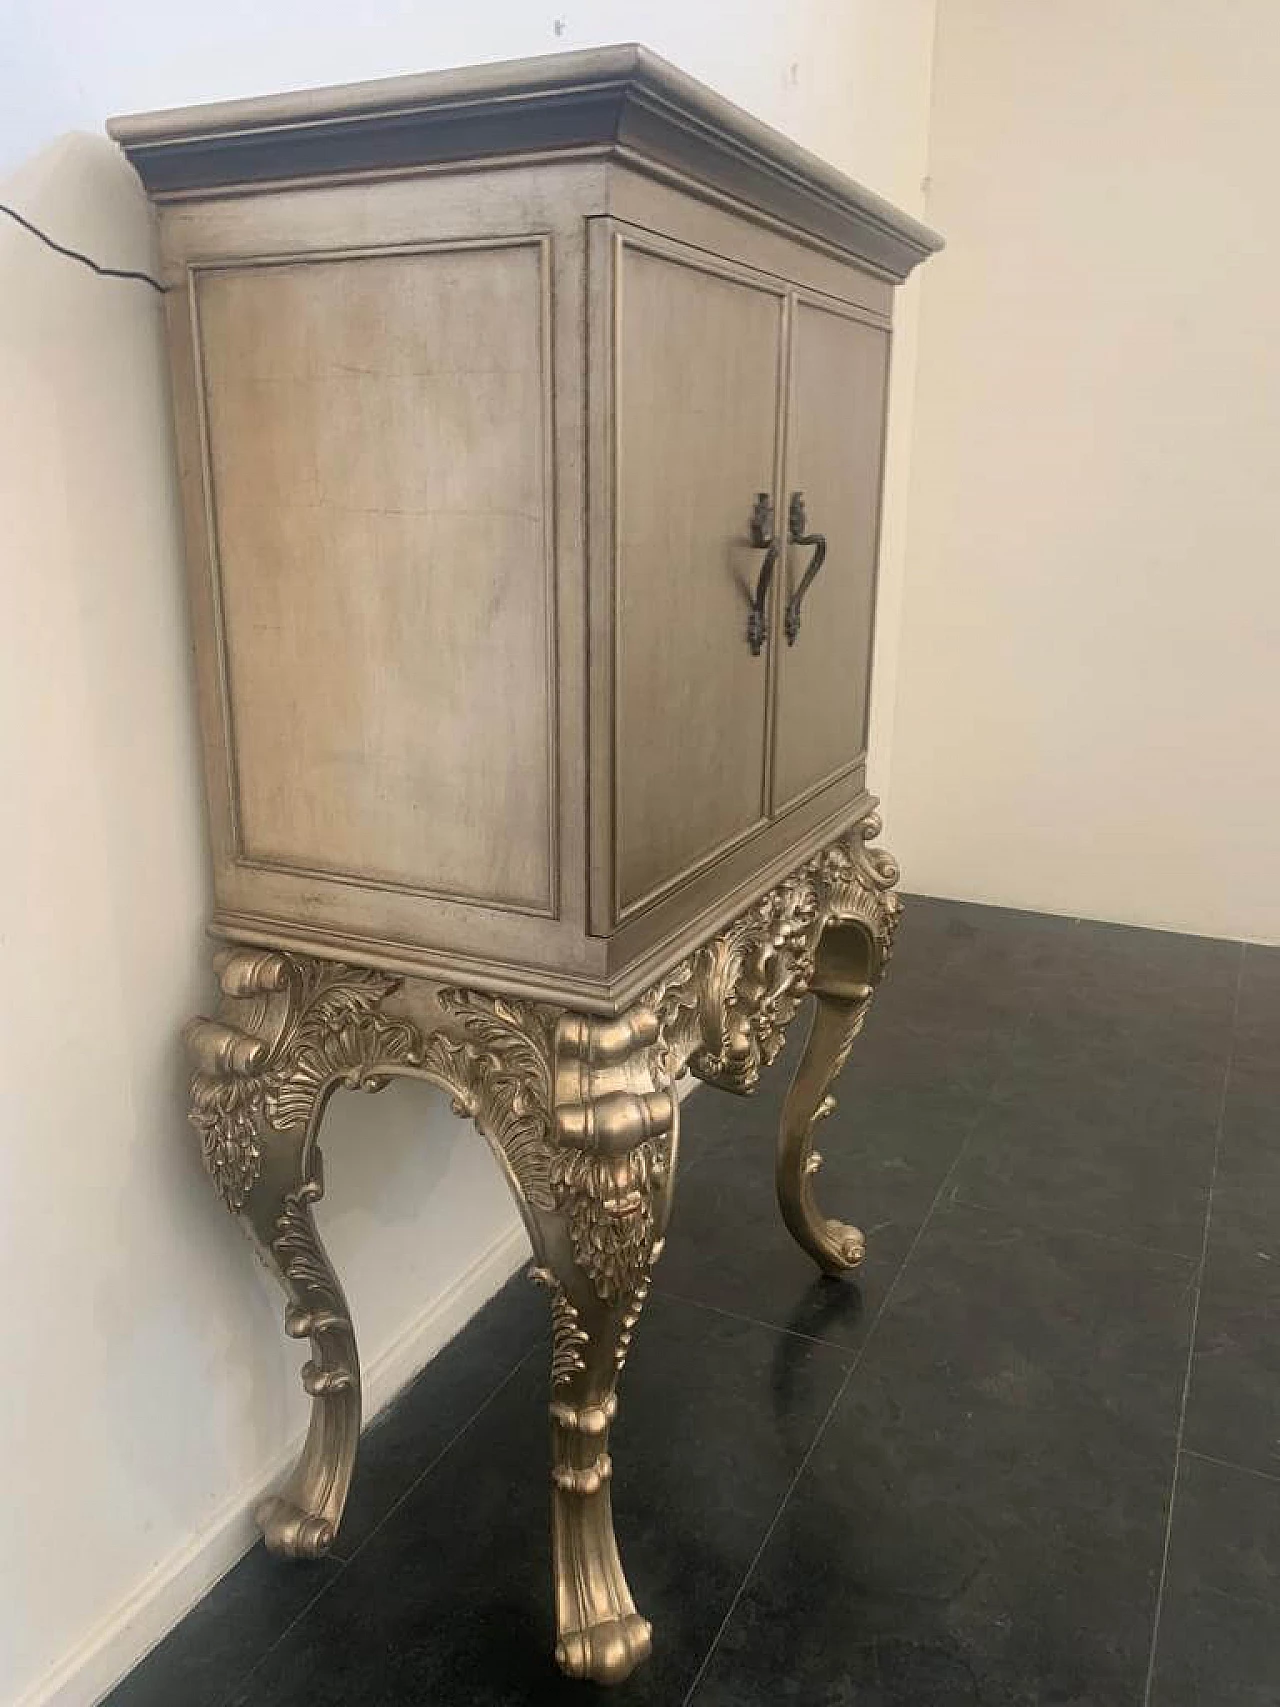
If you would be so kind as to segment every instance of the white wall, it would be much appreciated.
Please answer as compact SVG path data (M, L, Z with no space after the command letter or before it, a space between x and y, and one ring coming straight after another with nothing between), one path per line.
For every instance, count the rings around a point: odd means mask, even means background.
M6 1509L0 1529L0 1701L84 1706L136 1658L248 1541L250 1500L282 1463L306 1420L296 1351L282 1337L280 1298L204 1180L186 1119L179 1025L213 998L201 925L209 909L158 300L145 286L97 279L0 218L0 513L7 647L0 679L0 876L4 1014L0 1027L0 1294L8 1303L0 1446ZM229 0L215 8L161 6L154 0L9 0L0 52L0 197L108 264L152 264L148 210L127 166L96 132L107 113L622 39L641 39L917 213L924 160L933 0L758 0L752 7L612 4L559 14L506 0L447 8L369 0L357 14L335 0ZM376 1404L431 1351L463 1302L477 1302L516 1262L516 1218L482 1143L425 1086L395 1085L380 1099L337 1099L325 1129L329 1195L319 1218L350 1295ZM913 313L908 299L898 362L884 616L888 693L898 598Z
M89 1702L250 1539L247 1508L306 1420L297 1349L281 1332L281 1300L206 1182L185 1117L185 1070L176 1030L213 997L202 925L209 908L157 298L142 285L97 280L0 221L0 504L6 644L0 687L1 890L0 1293L6 1300L6 1373L0 1432L5 1488L0 1536L0 1700ZM377 1403L432 1350L451 1323L431 1306L486 1252L491 1264L473 1277L472 1305L509 1274L521 1245L513 1211L484 1147L426 1087L404 1085L377 1099L338 1099L325 1145L331 1194L320 1219L349 1286ZM50 147L4 185L3 198L106 261L145 266L151 245L147 206L108 143L74 135Z
M1280 225L1276 218L1276 166L1280 156L1280 7L1268 0L939 0L928 213L949 246L926 270L913 450L908 569L894 753L892 831L910 886L933 893L1270 941L1280 940L1280 572Z

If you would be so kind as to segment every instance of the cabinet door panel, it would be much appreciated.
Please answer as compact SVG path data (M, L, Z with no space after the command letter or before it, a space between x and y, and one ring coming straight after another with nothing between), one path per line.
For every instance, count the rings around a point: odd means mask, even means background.
M827 537L827 558L803 600L799 633L791 646L782 634L781 609L774 641L778 684L773 783L775 813L856 762L865 753L889 340L887 331L801 298L794 306L788 445L788 492L803 491L809 530ZM811 558L812 548L790 545L779 605L797 587Z
M763 820L768 655L753 656L745 639L748 604L764 554L750 545L748 530L754 494L775 489L783 294L748 278L711 271L680 254L620 242L617 252L616 475L615 855L618 912L634 909L752 829Z
M196 294L225 709L239 859L247 863L547 912L554 909L554 791L548 343L546 245L537 239L388 255L369 254L201 269Z

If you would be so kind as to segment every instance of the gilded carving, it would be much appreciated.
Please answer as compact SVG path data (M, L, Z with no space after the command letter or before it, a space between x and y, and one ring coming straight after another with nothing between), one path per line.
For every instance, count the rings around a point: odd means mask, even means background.
M423 1044L415 1026L388 1018L379 1007L400 981L377 972L289 957L297 981L296 1018L286 1029L279 1065L265 1077L266 1116L274 1129L309 1129L321 1098L338 1083L350 1089L382 1090L393 1070L414 1064Z
M762 1069L776 1057L789 1024L808 986L812 946L820 927L816 884L806 874L778 886L668 977L650 998L660 1015L668 1047L696 1076L741 1095L755 1087Z
M265 1112L261 1086L255 1081L219 1079L197 1074L192 1079L190 1119L199 1134L204 1164L213 1184L229 1210L239 1214L261 1171L261 1149L258 1138L258 1125Z
M870 813L850 834L820 854L815 862L824 890L826 922L861 923L873 942L875 959L873 984L883 976L891 957L893 940L901 913L901 901L891 892L900 879L898 863L887 850L868 846L883 828L878 813Z
M749 1092L775 1056L805 995L817 998L809 1042L784 1106L777 1179L781 1213L798 1242L830 1273L845 1271L863 1258L863 1235L817 1209L812 1184L821 1161L811 1141L889 958L899 910L893 858L866 845L880 827L872 816L769 891L616 1019L593 1018L536 1002L402 981L382 972L266 950L233 949L218 957L225 1002L219 1018L193 1021L186 1034L195 1059L190 1106L207 1168L228 1207L245 1216L289 1293L286 1331L313 1344L302 1379L315 1404L303 1457L285 1489L265 1502L259 1514L270 1547L312 1557L329 1547L341 1515L359 1433L359 1370L349 1314L310 1213L324 1186L315 1131L334 1088L378 1090L395 1074L423 1078L447 1091L456 1112L473 1120L503 1160L535 1244L534 1277L549 1289L552 1315L553 1529L560 1663L570 1674L617 1682L649 1651L649 1625L634 1609L611 1527L609 1436L618 1382L661 1250L672 1193L679 1124L673 1081L686 1070L734 1093Z
M615 1367L620 1373L624 1366L630 1349L634 1332L650 1290L650 1281L647 1272L632 1294L623 1315L621 1326L614 1352ZM648 1266L650 1270L660 1255L664 1241L659 1238L651 1249Z
M815 878L822 888L822 928L816 944L810 982L816 1003L806 1048L784 1103L779 1141L776 1182L779 1207L788 1229L824 1272L837 1275L861 1264L866 1242L860 1229L823 1214L814 1198L814 1182L822 1157L812 1147L814 1130L836 1105L830 1090L863 1026L877 986L888 964L901 907L892 890L900 875L892 855L866 845L881 827L872 814L847 838L817 856Z
M533 1279L548 1289L551 1299L553 1342L551 1370L551 1384L553 1391L565 1385L586 1368L582 1349L589 1344L590 1336L582 1327L579 1313L550 1269L536 1265L530 1272Z
M676 1115L669 1074L654 1067L659 1058L660 1021L651 1007L641 1004L616 1021L593 1021L566 1015L557 1030L557 1086L551 1174L552 1201L566 1216L574 1260L603 1304L626 1304L646 1279L659 1229L656 1205L669 1194Z
M309 1206L323 1195L322 1181L318 1176L305 1181L295 1190L285 1193L281 1212L276 1221L276 1232L271 1244L284 1275L311 1298L314 1306L328 1314L330 1326L337 1320L349 1326L328 1263L318 1251ZM304 1337L313 1330L315 1314L294 1316L289 1328L292 1337Z
M881 828L873 813L858 826L764 896L719 935L673 969L644 1000L659 1016L663 1051L673 1071L689 1070L701 1079L737 1094L749 1092L780 1051L788 1026L813 981L818 943L832 922L861 924L874 944L875 983L887 964L899 910L899 900L889 892L900 874L892 855L866 846Z
M567 1212L570 1241L577 1266L590 1278L600 1300L611 1305L631 1299L646 1279L655 1240L654 1197L664 1189L668 1178L669 1156L666 1143L648 1140L620 1157L600 1157L569 1149L557 1149L553 1161L553 1190L557 1204Z
M539 1211L554 1208L551 1179L551 1060L557 1013L536 1003L447 989L440 993L440 1005L446 1014L456 1018L462 1037L461 1044L444 1031L434 1035L424 1049L425 1073L452 1093L456 1110L473 1118L481 1131L499 1146L526 1203Z
M263 1129L308 1131L322 1099L336 1082L373 1091L383 1088L390 1072L412 1064L422 1045L413 1026L386 1018L379 1006L399 982L378 971L283 954L231 951L221 959L224 992L244 1010L244 1026L197 1019L187 1029L186 1037L198 1063L191 1085L191 1121L201 1135L203 1157L216 1187L232 1212L242 1211L261 1170Z

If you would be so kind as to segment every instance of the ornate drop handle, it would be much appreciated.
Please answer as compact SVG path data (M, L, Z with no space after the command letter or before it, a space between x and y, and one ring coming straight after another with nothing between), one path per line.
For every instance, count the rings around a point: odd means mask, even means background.
M823 566L827 552L827 539L822 533L807 533L807 518L803 492L797 491L791 495L788 518L788 541L793 544L813 547L813 555L798 585L787 601L784 624L788 645L794 645L800 627L801 605L808 590Z
M753 656L759 654L768 636L767 600L779 550L779 543L773 534L774 515L771 497L767 492L757 493L750 524L750 539L753 546L766 549L766 554L760 570L747 624L747 640Z

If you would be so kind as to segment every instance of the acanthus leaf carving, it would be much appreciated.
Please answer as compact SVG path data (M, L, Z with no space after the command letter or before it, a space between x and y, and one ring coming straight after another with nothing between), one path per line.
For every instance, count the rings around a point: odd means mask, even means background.
M260 1081L216 1079L197 1073L191 1081L190 1122L200 1136L203 1165L228 1209L239 1214L261 1172L261 1150L258 1132L259 1122L265 1115L265 1097Z
M898 866L887 851L866 846L880 830L879 817L873 813L769 892L717 936L679 964L642 999L659 1015L661 1059L672 1074L689 1070L701 1079L738 1094L749 1092L780 1051L787 1028L814 979L817 953L823 933L832 923L858 923L867 932L877 982L889 958L901 903L890 891L899 878Z
M447 1085L460 1111L470 1114L481 1131L500 1147L528 1205L549 1212L554 1206L550 1176L552 1147L551 1090L555 1011L535 1003L449 989L440 992L441 1008L457 1020L464 1038L461 1047L442 1032L427 1042L426 1059L432 1078Z
M591 1282L598 1299L612 1306L632 1300L647 1281L655 1243L655 1198L668 1184L670 1148L666 1139L648 1139L620 1156L600 1156L564 1146L553 1154L552 1187L557 1205L567 1210L569 1238L575 1262Z
M822 924L819 889L812 872L808 869L769 892L727 929L688 958L647 997L659 1014L669 1054L700 1078L740 1094L750 1091L781 1048L786 1028L808 988L813 968L813 955Z
M191 1083L191 1121L200 1134L205 1165L229 1210L241 1212L260 1173L264 1128L282 1132L310 1130L323 1098L335 1082L377 1091L386 1083L387 1070L412 1066L422 1051L421 1036L411 1023L386 1016L380 1006L401 981L379 971L297 956L256 951L228 951L221 963L223 986L235 1015L229 1022L195 1020L185 1032L198 1064Z
M329 1547L342 1510L359 1432L360 1374L350 1317L311 1213L324 1187L316 1131L328 1094L338 1086L378 1090L397 1073L428 1080L447 1091L457 1112L474 1120L504 1160L524 1207L552 1314L553 1515L558 1590L569 1599L585 1583L591 1591L568 1617L564 1664L572 1671L590 1669L573 1646L579 1628L618 1627L647 1642L616 1557L608 1501L608 1430L616 1408L616 1384L648 1295L669 1212L678 1125L672 1082L686 1070L732 1091L749 1091L780 1049L786 1027L810 990L818 997L802 1090L788 1093L779 1148L778 1191L785 1221L826 1272L846 1272L862 1258L862 1234L824 1215L813 1199L813 1130L832 1105L828 1087L849 1052L891 951L898 914L896 863L866 843L880 826L871 816L771 889L616 1019L597 1018L526 1000L411 983L381 972L262 949L231 949L218 957L226 1003L221 1019L192 1022L192 1114L210 1173L229 1207L242 1213L286 1285L286 1330L313 1345L302 1379L315 1404L307 1442L289 1485L259 1509L269 1547L311 1557ZM274 1145L267 1188L258 1189L266 1147Z
M545 1267L536 1266L530 1270L531 1278L549 1291L551 1298L553 1337L551 1384L554 1390L567 1384L587 1367L582 1349L589 1344L590 1336L582 1327L579 1312L553 1271Z

